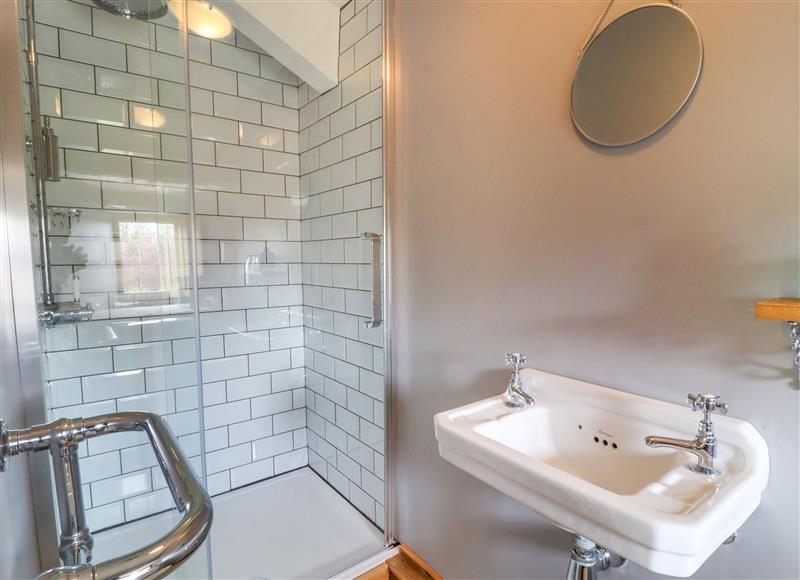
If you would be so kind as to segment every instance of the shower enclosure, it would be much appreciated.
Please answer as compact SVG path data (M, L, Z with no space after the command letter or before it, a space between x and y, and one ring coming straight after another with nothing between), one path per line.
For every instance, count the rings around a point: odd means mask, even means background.
M338 9L338 83L321 93L272 56L263 38L248 38L239 29L233 6L258 2L181 0L18 0L16 22L2 21L3 32L19 36L19 74L15 77L26 148L26 191L6 191L26 213L9 222L9 243L28 252L26 265L16 252L14 289L18 343L31 346L22 352L26 415L31 423L125 411L147 411L163 417L213 500L215 519L208 542L177 575L188 577L323 577L375 553L393 541L386 480L387 420L382 284L385 246L383 198L384 8L382 0L319 2L320 9ZM143 433L119 433L80 444L79 461L86 520L94 539L93 562L117 556L162 536L179 518L154 455ZM58 565L56 510L46 461L33 460L40 556L43 569Z

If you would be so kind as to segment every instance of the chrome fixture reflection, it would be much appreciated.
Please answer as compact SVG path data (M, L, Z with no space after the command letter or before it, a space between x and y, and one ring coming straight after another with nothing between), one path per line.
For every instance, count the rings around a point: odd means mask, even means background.
M83 419L61 419L45 424L17 430L8 430L0 419L0 472L7 470L9 457L28 452L49 451L52 458L61 528L60 555L64 565L44 572L37 578L46 579L101 580L123 578L149 579L163 577L175 571L202 543L210 530L213 514L211 501L162 418L156 414L141 412L124 412ZM94 437L130 431L146 432L177 509L184 515L177 526L168 534L152 543L129 554L95 564L91 563L92 538L85 521L78 461L78 443Z
M571 555L566 580L594 580L596 570L602 571L612 567L620 567L627 561L623 558L596 544L587 538L576 534L573 538Z
M106 11L123 17L128 19L147 20L163 17L168 12L168 2L165 0L93 0L96 5Z
M535 400L523 390L522 385L520 370L527 362L527 355L522 353L507 353L505 357L505 362L506 366L513 366L512 375L507 386L506 395L507 399L505 403L507 407L516 408L521 408L526 406L535 404Z
M372 268L372 291L371 306L372 314L371 318L365 321L365 326L369 328L376 328L381 326L383 322L382 313L382 283L381 260L381 237L378 233L366 232L361 234L361 239L370 241L372 254L371 262Z
M721 402L719 396L703 393L695 395L689 394L687 398L689 404L693 410L701 410L703 414L697 434L693 440L685 440L667 437L649 436L645 438L645 443L650 447L667 447L679 450L687 451L697 456L698 460L696 465L689 467L692 471L705 475L715 476L721 473L714 466L714 461L717 456L717 441L710 415L714 410L726 415L728 411L727 404Z
M77 208L59 207L49 207L48 212L51 227L57 227L61 229L70 232L73 224L79 222L82 215L82 210Z
M260 254L253 254L246 257L244 267L245 283L247 285L254 283L250 281L255 279L260 275L261 271L262 258Z
M35 196L34 209L37 222L42 291L39 318L41 323L48 327L64 323L73 323L92 319L93 309L89 304L81 305L77 297L71 302L56 302L53 289L50 247L50 224L47 201L47 181L60 181L58 147L58 138L50 125L49 117L44 115L44 127L39 105L40 101L38 74L38 55L36 45L34 0L25 0L27 42L26 54L31 121L31 135L29 141L33 155L33 168L35 188Z

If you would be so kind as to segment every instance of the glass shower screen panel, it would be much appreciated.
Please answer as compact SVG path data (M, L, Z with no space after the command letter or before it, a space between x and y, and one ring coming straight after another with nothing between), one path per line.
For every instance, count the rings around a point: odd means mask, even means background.
M126 411L148 411L164 417L199 477L203 475L198 356L199 351L189 171L186 66L181 22L159 0L135 5L151 8L128 19L113 10L115 2L29 0L35 13L36 71L32 74L26 60L26 0L20 0L20 24L27 135L33 134L30 111L38 106L41 127L50 127L59 140L49 149L50 166L29 160L29 191L36 280L42 311L62 310L72 303L84 308L84 321L63 320L40 327L43 385L48 420ZM87 520L95 539L94 562L131 552L168 532L180 518L145 434L125 433L95 438L80 445L80 465ZM204 547L177 573L178 577L208 577L208 557ZM48 306L47 286L60 306ZM39 243L47 243L49 253L40 252Z

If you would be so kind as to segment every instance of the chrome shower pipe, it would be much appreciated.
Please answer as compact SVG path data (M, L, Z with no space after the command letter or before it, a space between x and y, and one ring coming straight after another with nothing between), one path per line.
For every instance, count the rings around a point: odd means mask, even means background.
M78 458L78 448L77 443L60 444L59 439L53 439L49 448L53 466L54 488L59 508L60 531L59 554L61 561L67 566L77 566L91 562L93 540L86 521Z
M34 166L34 179L36 191L36 213L39 236L40 263L42 283L42 304L47 307L52 306L55 302L52 284L50 251L49 244L49 225L47 213L47 200L45 180L44 151L42 132L39 93L38 68L38 56L36 46L34 0L25 0L27 42L26 55L27 64L31 121L31 141L33 150Z

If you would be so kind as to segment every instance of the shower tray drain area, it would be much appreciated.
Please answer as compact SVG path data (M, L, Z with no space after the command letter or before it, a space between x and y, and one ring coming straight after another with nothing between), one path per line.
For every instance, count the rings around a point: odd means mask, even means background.
M714 416L718 449L715 463L721 474L712 477L689 470L697 457L683 450L647 447L645 438L654 434L682 439L694 437L699 417L686 407L530 369L521 371L522 386L536 404L510 410L503 394L435 415L434 424L441 457L538 512L558 526L585 537L628 560L658 573L688 577L746 521L759 505L769 474L767 443L748 422L727 416Z

